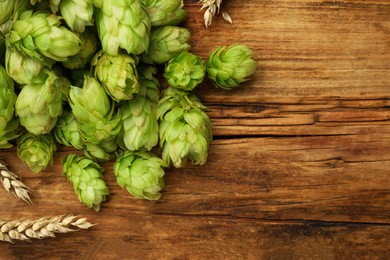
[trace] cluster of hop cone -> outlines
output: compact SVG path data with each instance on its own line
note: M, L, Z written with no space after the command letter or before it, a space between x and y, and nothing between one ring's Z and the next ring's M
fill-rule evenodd
M164 185L164 167L183 167L188 160L197 165L205 164L212 137L211 124L205 108L194 91L207 75L216 86L230 90L246 80L256 69L253 51L247 46L238 44L217 47L204 62L202 58L190 52L190 31L178 25L187 17L182 0L30 0L2 0L0 4L0 109L0 149L7 149L16 144L18 157L37 174L51 164L56 151L61 145L73 147L85 153L70 154L63 159L63 173L71 183L80 201L85 205L98 211L101 204L110 193L102 176L104 171L99 162L115 159L114 170L118 184L136 197L151 200L159 199ZM162 90L157 75L161 70L168 86Z

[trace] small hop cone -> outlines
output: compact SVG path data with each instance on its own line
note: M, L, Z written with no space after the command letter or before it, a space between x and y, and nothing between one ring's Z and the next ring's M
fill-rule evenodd
M153 26L176 25L182 22L185 18L187 14L185 10L183 9L184 5L183 0L172 0L168 1L164 0L141 0L141 2L144 6L150 18L152 27Z
M205 75L205 67L203 63L201 58L195 55L185 51L180 54L169 61L165 68L164 76L170 86L189 91L193 90L196 86L202 82Z
M92 159L96 161L107 161L113 158L114 154L113 154L116 150L118 146L117 143L116 137L106 140L102 141L98 144L85 143L84 149L83 149L85 157Z
M164 172L163 167L167 167L166 163L161 159L149 152L138 152L126 151L119 154L114 165L114 172L117 178L117 181L119 185L133 195L138 198L152 200L158 200L161 196L160 192L164 186Z
M119 138L123 141L124 148L132 151L145 149L149 151L156 145L158 144L158 136L159 128L156 113L157 104L159 99L159 84L158 79L154 76L157 72L156 68L149 66L143 66L139 68L140 74L140 89L133 99L124 103L120 106L122 117L122 131Z
M46 70L39 76L41 82L27 85L23 87L17 98L15 106L17 116L19 117L20 123L23 126L30 132L36 135L49 133L55 125L58 118L63 112L63 99L64 95L63 91L69 87L70 83L62 77L59 77L53 72Z
M116 110L115 106L108 97L104 89L96 79L85 75L83 88L71 87L69 98L69 103L72 109L72 112L77 120L81 136L86 143L96 144L113 138L121 131L121 112Z
M189 51L191 47L189 43L190 36L191 34L189 30L185 28L176 26L163 26L161 27L156 27L152 28L150 35L150 43L148 51L141 54L140 58L142 62L150 64L163 64L167 62L182 52Z
M76 54L80 51L82 43L78 36L63 26L61 24L60 18L55 15L44 12L39 12L33 13L31 9L23 13L18 20L13 23L8 40L8 46L15 49L21 53L29 56L37 60L47 63L52 63L52 60L62 62L67 60L67 58Z
M15 118L14 113L14 108L17 97L14 91L14 83L11 78L7 75L6 70L0 64L0 149L5 148L9 148L13 146L8 142L13 139L14 139L18 136L16 132L19 125L19 121Z
M76 194L80 201L86 206L95 210L99 212L101 203L104 202L109 194L109 190L104 181L102 173L104 172L104 168L92 160L84 157L72 154L65 157L63 161L63 174L67 176L68 181L72 184Z
M117 102L125 100L129 100L133 98L133 94L137 93L139 91L139 87L138 74L136 69L137 61L129 55L125 53L120 53L115 56L113 56L99 52L94 59L98 59L92 63L96 65L95 70L95 74L105 89L108 95L110 95Z
M79 32L81 33L85 31L85 26L93 26L93 12L94 8L93 4L93 0L61 0L59 4L60 12L66 23L70 27L72 31Z
M207 75L211 80L215 86L228 90L230 90L236 87L241 83L247 81L251 75L255 72L257 64L253 57L254 57L254 53L248 46L244 45L233 45L229 46L221 46L215 49L208 58L206 62L206 69Z
M211 123L207 114L205 113L206 107L202 105L198 98L193 94L173 87L169 87L163 91L162 96L158 104L157 115L160 121L160 129L159 133L160 141L160 146L162 149L162 157L169 165L171 161L176 168L183 167L186 163L188 158L193 164L202 165L206 163L207 159L209 146L212 140Z
M96 15L96 22L98 33L102 46L103 52L114 56L118 54L120 48L126 50L128 54L133 54L138 55L147 50L149 43L149 37L151 26L151 21L140 0L95 0L94 3L97 8Z
M58 143L67 146L71 146L75 148L80 150L84 148L84 143L80 135L79 131L79 127L75 117L71 112L67 111L65 111L63 115L59 118L53 130L53 133Z
M37 136L27 132L19 137L17 140L17 153L19 158L27 164L34 173L37 173L43 170L48 166L52 164L55 152L57 148L54 137L50 134L39 135Z

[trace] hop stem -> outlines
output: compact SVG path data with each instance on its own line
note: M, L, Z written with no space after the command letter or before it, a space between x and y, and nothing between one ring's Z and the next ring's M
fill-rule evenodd
M13 221L0 220L0 241L6 241L12 243L16 240L27 241L31 239L41 239L49 237L55 237L55 233L67 233L75 231L79 229L88 229L94 225L88 222L85 218L81 218L71 215L65 217L61 216L57 216L52 218L42 218L35 220L11 220Z
M18 175L9 170L4 162L0 160L0 180L7 191L17 197L30 204L32 204L29 194L31 193L31 189L23 183Z

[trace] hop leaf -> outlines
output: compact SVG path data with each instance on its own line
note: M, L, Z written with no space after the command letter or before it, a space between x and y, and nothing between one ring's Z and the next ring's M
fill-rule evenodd
M162 97L158 103L157 114L160 121L160 129L159 133L160 141L160 146L162 149L162 157L169 165L172 161L175 168L183 167L186 163L187 159L191 160L193 164L197 164L202 165L206 163L208 154L208 149L212 139L211 124L209 117L205 112L206 107L203 106L195 95L172 87L163 90Z
M251 75L255 72L257 63L253 59L254 53L248 46L244 45L232 45L230 46L221 46L217 48L213 51L209 57L206 62L206 67L207 75L217 87L220 87L224 89L229 90L239 86L239 84L248 80Z
M92 208L96 211L100 211L100 204L105 201L109 193L108 187L104 181L102 173L104 172L104 169L92 160L84 157L73 154L70 154L64 158L63 163L63 173L72 184L76 194L81 202L88 207Z
M205 75L205 68L201 58L195 55L185 51L180 54L169 61L165 69L164 77L165 77L170 86L189 91L194 89L198 84L202 82Z
M158 200L161 195L160 191L164 188L164 172L163 167L167 166L165 162L150 152L138 152L126 151L119 154L114 165L114 172L117 178L117 181L120 186L136 197L139 198L151 200Z
M55 152L57 148L54 138L51 134L47 134L41 135L36 136L32 134L27 132L19 137L17 140L17 153L19 158L27 164L34 173L38 173L47 167L47 166L52 164Z

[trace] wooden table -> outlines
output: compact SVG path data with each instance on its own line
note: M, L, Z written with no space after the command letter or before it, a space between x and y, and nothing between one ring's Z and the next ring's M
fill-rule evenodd
M61 159L73 150L63 148L58 152L53 166L39 174L34 174L17 159L15 150L0 151L0 156L9 162L13 171L18 173L33 190L33 206L28 206L0 189L1 217L11 219L73 214L85 216L92 222L98 224L90 230L56 236L58 238L11 244L0 243L0 259L38 259L50 257L54 259L275 259L352 259L363 258L390 259L389 243L390 237L390 0L334 1L306 0L293 1L243 0L225 1L224 10L229 12L234 21L234 26L225 23L219 15L207 31L203 26L203 12L199 10L199 5L194 1L185 1L189 16L185 25L192 30L192 52L205 57L218 45L238 42L248 44L257 53L258 69L251 81L230 92L214 88L208 81L199 88L200 99L208 106L213 125L214 139L207 164L203 166L188 166L183 169L169 169L166 173L166 186L161 200L153 202L134 199L117 185L111 169L113 162L103 164L107 170L105 177L111 193L109 201L103 204L100 212L96 213L80 204L70 185L61 174Z

